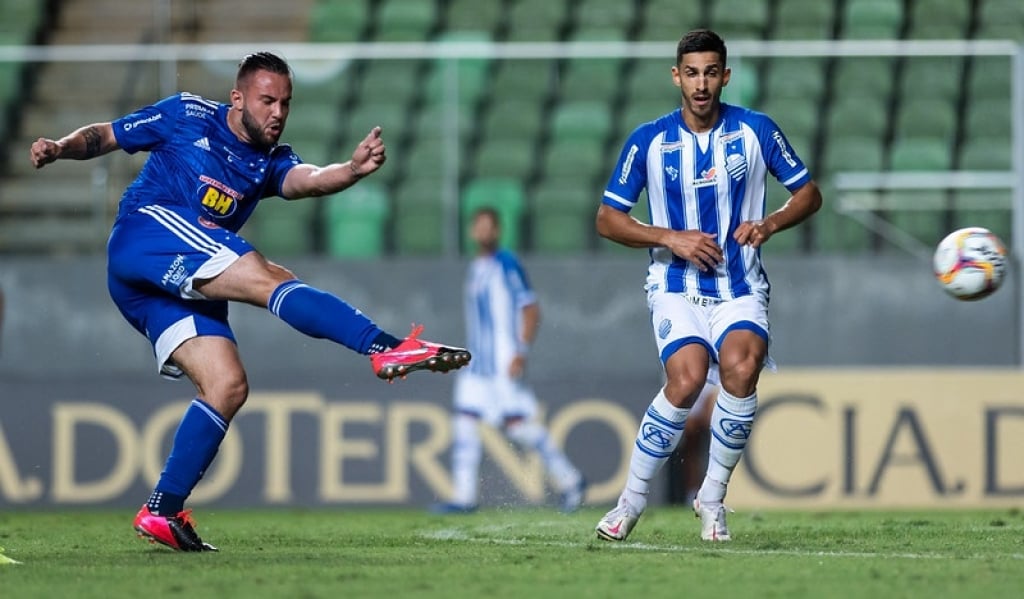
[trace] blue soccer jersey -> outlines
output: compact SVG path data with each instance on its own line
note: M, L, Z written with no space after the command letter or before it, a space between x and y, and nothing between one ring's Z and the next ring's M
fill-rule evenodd
M508 374L510 363L521 350L522 308L536 302L536 297L521 266L515 256L507 250L500 250L494 255L477 257L470 265L465 285L465 311L468 341L467 345L474 358L467 367L470 372L484 376L504 376Z
M228 106L188 93L180 93L118 119L112 123L114 134L121 148L130 153L147 150L150 154L142 170L123 195L118 215L126 214L148 205L184 207L230 231L237 232L249 217L261 198L282 195L281 187L287 172L301 161L286 143L262 150L239 140L227 125Z
M768 172L792 192L811 180L810 174L779 128L768 116L755 111L722 103L719 123L708 133L695 134L686 127L681 108L639 127L629 136L603 196L603 204L624 212L630 212L646 188L652 225L678 230L698 230L715 235L724 253L724 261L714 271L702 272L692 263L672 254L667 248L652 248L648 285L671 291L727 300L757 293L768 294L769 284L763 269L759 250L738 244L732 237L739 223L764 219L766 195L765 183Z

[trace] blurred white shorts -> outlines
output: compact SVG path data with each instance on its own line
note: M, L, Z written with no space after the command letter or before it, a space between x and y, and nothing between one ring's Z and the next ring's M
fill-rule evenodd
M512 420L520 419L531 420L537 415L537 400L532 390L521 381L503 377L487 377L463 371L456 378L454 390L454 411L476 416L483 422L495 427L500 427Z

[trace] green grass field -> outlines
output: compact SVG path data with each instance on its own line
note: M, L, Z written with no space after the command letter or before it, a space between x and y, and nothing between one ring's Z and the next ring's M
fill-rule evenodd
M192 597L643 597L788 597L1020 597L1024 589L1024 516L1017 510L992 512L735 513L729 519L734 541L715 545L699 542L698 525L689 510L656 507L646 514L627 543L613 544L596 540L592 528L603 512L593 508L568 516L545 510L492 510L466 516L439 516L411 510L232 511L204 508L196 512L199 533L222 550L218 553L179 554L136 538L130 528L131 511L42 513L14 511L0 514L0 544L19 565L0 565L0 597Z

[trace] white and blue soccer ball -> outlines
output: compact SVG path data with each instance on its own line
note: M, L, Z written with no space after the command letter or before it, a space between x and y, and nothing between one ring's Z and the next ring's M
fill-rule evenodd
M987 229L979 227L968 227L954 231L948 235L938 244L933 257L933 266L935 275L945 291L957 299L967 301L978 300L989 296L999 288L1003 281L1007 266L1007 253L1005 245L997 236Z

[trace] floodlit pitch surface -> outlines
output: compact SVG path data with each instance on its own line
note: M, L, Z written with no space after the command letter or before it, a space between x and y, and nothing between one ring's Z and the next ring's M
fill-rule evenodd
M222 549L219 553L180 554L135 538L129 511L8 512L0 514L0 544L17 564L0 566L0 597L530 597L872 597L1017 597L1024 586L1024 515L1018 511L806 513L778 512L743 512L730 515L733 542L713 545L698 541L699 527L691 512L676 508L651 509L626 543L612 544L595 539L593 528L603 511L593 507L569 516L542 509L485 510L471 515L441 516L410 510L228 511L205 507L196 512L200 534Z

